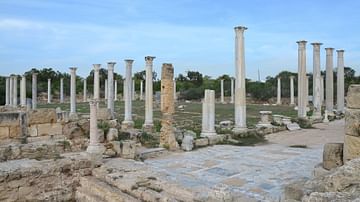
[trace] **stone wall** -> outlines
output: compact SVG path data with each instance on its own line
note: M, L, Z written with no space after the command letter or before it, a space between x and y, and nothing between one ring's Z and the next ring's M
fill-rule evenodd
M25 131L23 126L25 125L26 118L26 114L22 112L4 112L0 113L0 142L3 143L10 142L11 140L15 141L19 141L20 140L25 136L26 136L26 131Z

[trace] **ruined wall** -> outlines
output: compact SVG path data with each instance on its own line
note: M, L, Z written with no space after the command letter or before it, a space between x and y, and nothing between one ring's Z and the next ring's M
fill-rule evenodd
M2 112L4 113L0 113L0 142L2 143L13 142L11 141L17 142L21 141L21 140L25 135L26 137L26 132L23 127L25 125L26 117L25 113L21 112Z

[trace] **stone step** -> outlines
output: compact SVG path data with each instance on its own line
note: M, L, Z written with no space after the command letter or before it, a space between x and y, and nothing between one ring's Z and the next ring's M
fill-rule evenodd
M112 186L109 184L97 178L89 176L85 177L80 178L80 186L76 192L75 197L77 201L86 201L103 202L101 201L108 202L133 202L140 201L135 198L123 192L116 187Z

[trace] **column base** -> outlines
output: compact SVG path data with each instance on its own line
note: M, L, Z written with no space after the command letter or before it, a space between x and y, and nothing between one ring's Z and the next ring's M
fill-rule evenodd
M155 132L154 129L154 124L150 123L152 124L149 123L145 123L147 124L143 124L142 129L144 132L150 133L154 133Z
M214 136L218 134L214 131L212 132L207 131L206 133L205 131L200 133L200 137L205 137Z
M126 130L135 128L134 127L134 122L133 121L129 121L125 120L120 124L122 124L121 127L121 129Z

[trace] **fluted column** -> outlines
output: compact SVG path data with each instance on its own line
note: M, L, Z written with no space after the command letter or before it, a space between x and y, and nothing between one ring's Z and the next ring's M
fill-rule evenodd
M89 146L88 146L86 151L91 154L96 155L100 158L105 150L105 148L100 142L100 136L98 130L97 115L97 111L98 101L96 100L92 100L89 102L90 108L90 141Z
M306 105L307 101L306 88L306 45L307 41L298 41L298 89L298 117L302 118L307 116L306 115Z
M117 101L118 99L118 91L117 87L118 85L117 80L114 80L114 101Z
M337 112L340 113L344 113L344 50L337 50Z
M125 109L124 120L122 123L122 128L124 129L128 129L133 128L134 124L133 120L132 119L132 84L131 86L132 78L132 68L133 60L128 59L126 60L125 61L126 65L125 78L124 98L125 102Z
M87 80L85 79L83 79L83 102L87 102Z
M20 103L22 107L26 107L26 79L25 75L22 75L20 85Z
M235 79L231 78L231 87L230 85L231 89L231 99L230 103L232 103L233 105L234 101L234 80Z
M47 97L48 95L47 99L47 103L50 104L51 102L51 79L48 79L48 93Z
M235 37L235 93L235 125L234 132L239 131L241 131L247 128L246 123L246 98L245 75L245 65L244 42L244 32L248 28L239 26L239 27L234 27L236 36Z
M221 84L221 103L224 104L225 103L224 98L224 80L222 79L220 80Z
M105 100L109 99L108 98L108 81L109 80L105 79L105 87L104 91L105 95Z
M140 100L141 100L145 99L143 97L143 80L141 80L140 83Z
M71 67L70 70L70 77L71 75L70 82L70 117L71 115L74 119L76 116L76 72L77 68L75 67Z
M146 65L146 72L145 91L145 121L143 127L145 130L149 130L149 131L153 129L153 72L152 74L153 66L153 60L156 58L151 56L147 56L145 57Z
M15 108L18 104L18 92L17 88L18 80L18 76L16 75L14 75L13 80L14 78L13 83L14 81L13 86L13 105Z
M275 104L280 105L282 104L281 99L281 77L278 77L277 80L277 103Z
M14 98L13 100L14 94L14 76L12 75L10 75L9 95L9 102L10 106L11 106L15 105L13 104Z
M60 78L60 103L64 103L64 97L63 86L64 86L63 82L63 78Z
M321 104L322 106L321 97L321 80L320 61L320 46L323 44L321 43L312 43L313 47L313 104L314 108L313 115L314 118L321 118Z
M333 114L333 101L334 103L333 94L333 52L334 48L325 48L326 52L326 110L327 110L329 114Z
M202 104L202 126L201 137L205 137L213 135L216 135L215 124L215 91L213 90L206 89L205 92L204 98Z
M100 78L99 73L101 65L102 64L93 64L94 74L94 100L99 101L100 99Z
M108 62L108 94L107 107L110 111L112 119L113 117L114 119L114 67L116 63L114 62Z
M291 106L295 105L294 94L294 78L295 78L294 76L290 76L290 105L293 105Z
M10 105L10 77L6 77L6 87L5 100L5 104L6 106Z
M33 110L37 109L37 73L32 73L32 108Z

